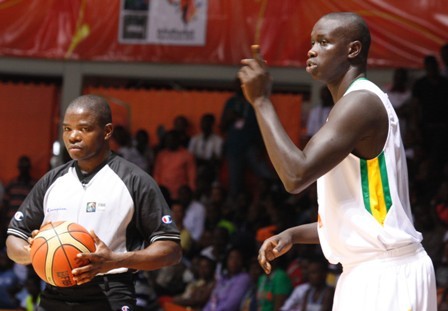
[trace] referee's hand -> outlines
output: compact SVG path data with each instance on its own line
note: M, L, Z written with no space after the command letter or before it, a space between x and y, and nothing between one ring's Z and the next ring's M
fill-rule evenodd
M77 284L80 285L88 282L92 280L97 274L101 273L105 273L115 268L117 268L117 264L115 258L116 255L110 249L102 240L100 240L93 230L90 233L94 240L96 245L96 251L93 253L81 253L76 256L81 261L89 263L81 267L76 268L71 271Z

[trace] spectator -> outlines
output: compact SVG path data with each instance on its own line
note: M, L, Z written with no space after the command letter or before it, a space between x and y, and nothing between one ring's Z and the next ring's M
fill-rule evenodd
M33 178L31 174L32 166L31 161L29 157L25 155L19 157L17 164L18 174L15 178L8 183L5 189L3 206L4 210L3 214L6 218L10 219L18 209L36 182Z
M190 125L189 120L183 115L179 115L174 118L173 123L173 130L177 132L179 136L179 141L181 146L187 149L189 145L190 137L189 133L188 132Z
M212 244L202 249L200 253L201 255L209 258L217 262L216 271L217 276L221 275L222 272L225 267L223 267L223 263L225 259L226 254L228 254L228 250L230 238L228 230L222 227L217 226L213 229L212 236Z
M255 113L251 105L244 97L241 91L239 79L235 81L237 92L226 101L221 117L220 126L222 132L225 136L224 141L224 157L227 163L229 182L229 195L231 199L234 199L238 193L246 191L245 182L245 172L249 169L258 177L271 179L273 175L264 157L265 153L259 128L256 120Z
M417 127L421 129L422 138L424 145L429 151L430 155L435 161L439 163L447 158L447 151L445 147L448 139L448 124L445 117L448 113L448 78L443 77L440 73L438 61L433 55L424 57L424 63L425 75L415 81L412 90L412 94L415 108Z
M446 44L444 44L440 49L440 55L442 62L442 68L441 73L444 77L448 78L448 43Z
M292 285L288 275L285 269L286 262L285 257L281 258L278 258L273 262L271 275L263 274L261 275L258 282L258 291L257 295L258 299L258 310L263 311L279 311L292 290Z
M250 276L245 270L245 264L244 253L237 248L231 248L228 252L224 264L224 272L219 277L209 300L203 310L204 311L238 311L245 293L246 293L250 285Z
M322 86L320 93L320 103L314 107L310 110L307 122L307 133L308 139L314 135L322 126L326 121L328 117L330 111L333 105L333 100L330 92L326 86Z
M437 221L435 211L435 207L428 204L428 206L420 205L416 205L413 209L414 220L414 224L417 230L422 233L423 237L422 244L433 262L435 269L441 262L443 254L443 242L444 236L447 230L441 226L441 223Z
M258 262L256 257L253 257L250 262L249 265L250 285L244 296L241 304L240 311L258 311L257 297L258 287L258 281L263 272Z
M147 131L143 129L139 129L135 134L134 148L138 151L139 157L135 159L137 160L136 164L146 172L151 173L155 155L153 150L150 145L150 140L149 135Z
M216 262L207 257L199 256L197 263L197 268L198 274L196 279L188 284L185 290L182 294L173 297L172 301L164 306L164 310L168 311L175 305L184 307L184 310L189 310L200 311L206 304L210 297L215 284L214 272L216 267Z
M297 286L280 309L282 311L332 311L332 306L334 294L334 288L327 285L326 282L328 267L328 262L323 258L313 258L308 264L307 278L308 282Z
M20 288L19 278L17 276L14 272L13 265L14 267L14 262L10 260L7 256L5 249L1 249L0 252L0 309L14 309L18 307L19 303L15 298L16 293L18 293Z
M185 214L185 207L177 201L172 203L171 207L172 215L174 221L180 233L181 245L184 254L189 254L190 251L192 246L192 238L190 233L188 229L186 229L183 222L184 222Z
M213 128L215 124L215 116L209 113L205 113L201 118L200 124L201 132L191 138L189 145L189 150L195 157L198 167L204 166L208 168L212 168L217 169L221 160L222 154L222 149L223 139L218 135L213 132Z
M137 165L143 170L147 173L147 164L145 160L143 160L141 155L134 145L133 146L132 137L129 131L123 126L117 125L114 130L113 135L113 139L118 146L116 153L125 159Z
M180 144L179 135L177 131L172 130L165 133L164 143L165 147L157 154L154 169L154 177L159 184L166 187L169 191L172 198L177 199L179 191L182 185L187 185L194 191L196 188L196 165L192 154Z
M21 307L25 311L33 311L38 310L38 306L40 301L41 288L42 280L34 273L29 273L28 277L25 283L25 287L26 293L25 299L21 302Z
M408 84L409 80L408 74L408 70L404 68L398 68L394 70L393 80L390 86L386 87L385 91L387 94L391 103L395 110L399 118L401 135L403 139L406 137L406 132L407 128L410 123L409 120L411 117L411 98L412 96L411 89Z
M184 185L179 188L178 193L178 199L179 203L183 206L185 210L185 214L183 222L184 227L189 231L192 238L195 242L199 241L204 229L205 223L206 214L206 210L203 204L193 198L193 193L190 187L186 185Z
M209 191L212 183L218 180L222 159L222 149L223 141L222 137L214 133L213 129L215 122L215 115L206 112L201 118L200 124L201 132L191 138L189 145L189 151L194 155L197 166L197 196L202 196Z

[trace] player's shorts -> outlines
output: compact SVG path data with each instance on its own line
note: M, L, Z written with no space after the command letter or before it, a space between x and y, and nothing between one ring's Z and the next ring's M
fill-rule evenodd
M95 277L91 282L78 286L62 288L55 287L48 284L42 293L38 309L40 311L130 311L135 310L136 301L135 296L135 292L132 273L128 272L119 274L111 274Z
M435 274L432 262L421 244L413 244L386 252L371 261L351 266L345 266L336 286L333 308L334 311L437 311Z

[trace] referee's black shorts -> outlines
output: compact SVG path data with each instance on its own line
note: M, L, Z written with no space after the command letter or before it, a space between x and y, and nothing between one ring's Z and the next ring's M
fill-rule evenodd
M51 285L47 284L41 295L38 311L131 311L135 310L136 306L135 290L133 273L127 272L125 273L104 275L95 277L91 282L82 285L64 288L60 287L55 287Z

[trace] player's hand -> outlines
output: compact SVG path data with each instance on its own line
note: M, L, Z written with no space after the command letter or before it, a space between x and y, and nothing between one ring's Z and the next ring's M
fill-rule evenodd
M115 268L116 268L114 258L116 254L110 250L110 248L96 235L94 231L90 232L95 242L96 250L94 253L81 253L77 255L77 259L84 263L84 265L78 268L73 269L72 273L77 284L80 285L88 282L94 278L98 273L104 273Z
M271 96L272 80L270 75L267 70L266 61L262 57L260 53L260 47L257 45L253 45L251 46L253 58L251 59L243 59L241 62L244 66L239 70L238 74L238 78L240 79L243 92L246 98L250 103L254 104L257 99L267 98Z
M258 261L260 265L263 269L266 274L270 274L272 268L270 262L276 258L284 254L290 250L292 246L292 240L290 234L283 232L279 234L271 237L264 241L264 242L260 248L258 257Z

